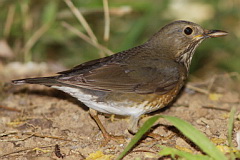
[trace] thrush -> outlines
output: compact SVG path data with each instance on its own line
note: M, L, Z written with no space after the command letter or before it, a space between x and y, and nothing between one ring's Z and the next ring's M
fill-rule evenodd
M202 41L208 38L226 36L227 32L219 30L206 30L197 24L187 21L175 21L162 28L147 41L143 44L138 46L112 55L107 57L94 60L81 64L69 70L59 72L57 76L20 79L11 81L15 84L38 84L52 87L67 93L76 98L90 108L99 112L126 116L130 116L129 130L136 132L138 127L138 122L141 115L158 110L169 104L177 95L187 79L190 65L196 48Z

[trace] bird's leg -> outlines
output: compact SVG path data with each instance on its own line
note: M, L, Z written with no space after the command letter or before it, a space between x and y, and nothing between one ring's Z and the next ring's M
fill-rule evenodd
M132 116L131 115L130 120L128 128L128 131L132 134L136 134L139 128L138 126L139 116Z
M137 130L141 127L138 126L138 121L139 123L140 116L131 116L130 119L130 121L128 129L129 132L134 135L139 131ZM155 133L151 132L151 128L150 131L147 132L145 136L150 137L157 140L162 140L169 139L175 135L173 133L172 135L165 137Z
M108 133L98 117L98 115L97 111L96 111L92 109L89 110L90 115L94 120L98 126L102 133L105 140L103 144L104 145L105 145L111 140L118 141L122 142L124 139L124 137L122 136L115 136Z

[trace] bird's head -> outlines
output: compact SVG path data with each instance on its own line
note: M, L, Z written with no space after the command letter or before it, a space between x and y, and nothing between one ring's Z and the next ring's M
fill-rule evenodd
M158 32L148 41L157 52L163 56L164 56L175 59L178 62L183 63L186 67L188 69L191 62L192 57L196 48L203 40L208 38L219 37L227 35L227 32L219 30L208 30L204 29L200 26L197 24L187 21L175 21L165 26Z

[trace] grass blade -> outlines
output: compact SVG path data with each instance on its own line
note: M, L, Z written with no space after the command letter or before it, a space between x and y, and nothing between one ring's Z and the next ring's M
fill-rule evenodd
M142 137L152 126L160 117L161 119L161 116L154 116L150 118L143 124L143 125L132 139L129 144L125 147L124 151L118 156L116 160L119 160L123 158L134 146Z
M172 158L174 159L176 155L181 157L187 160L208 160L212 159L208 156L199 154L194 154L183 151L173 148L161 146L159 146L163 149L158 153L162 156L166 156L171 155Z
M217 149L215 145L202 133L195 128L190 124L178 118L169 116L161 116L170 122L179 130L188 138L197 145L200 149L211 157L217 160L227 160L227 159L223 153Z

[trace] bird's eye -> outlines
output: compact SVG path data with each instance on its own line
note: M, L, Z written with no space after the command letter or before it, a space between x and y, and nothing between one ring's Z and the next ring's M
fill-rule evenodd
M192 34L193 30L191 29L193 28L187 27L184 29L184 33L187 35L188 35Z

